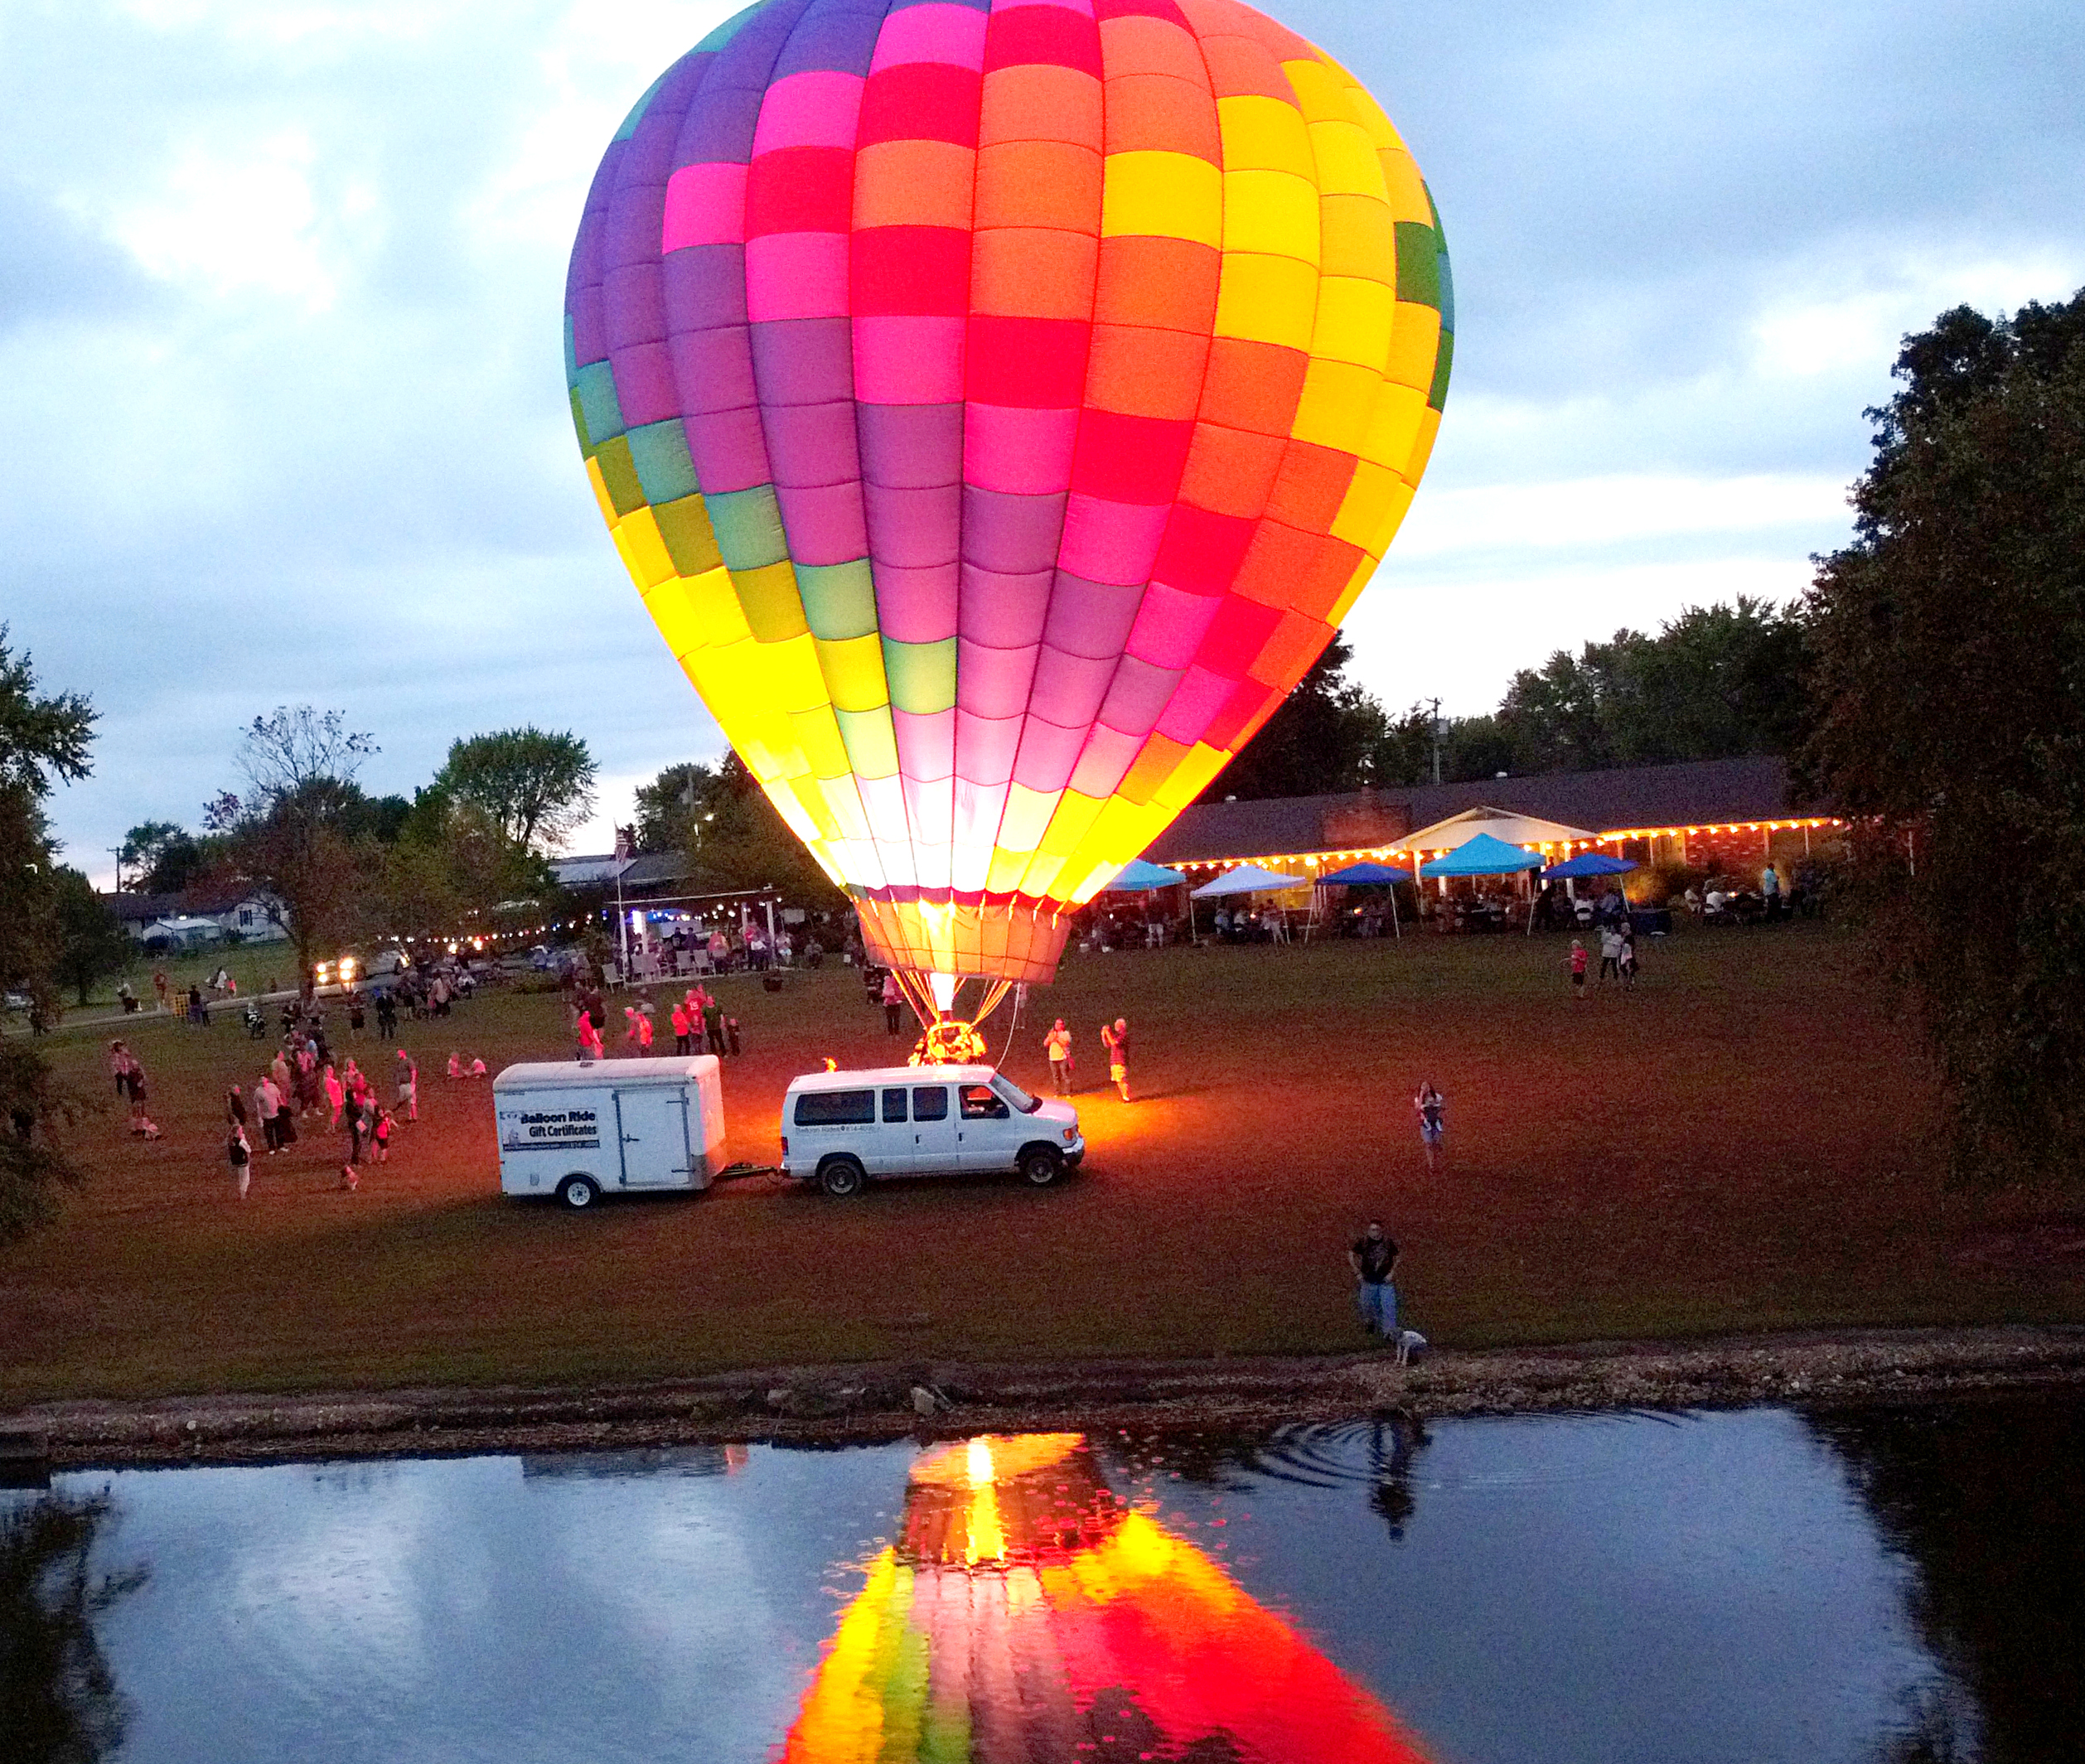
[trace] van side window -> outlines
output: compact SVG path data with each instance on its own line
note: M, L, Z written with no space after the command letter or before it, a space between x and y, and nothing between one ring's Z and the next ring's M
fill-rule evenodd
M914 1087L912 1093L913 1114L915 1121L941 1120L946 1119L948 1113L947 1093L945 1086Z
M799 1126L851 1125L873 1124L876 1118L876 1092L872 1089L804 1092L798 1095L794 1115L794 1124Z
M883 1089L882 1108L883 1123L888 1124L902 1124L907 1120L907 1090L902 1087Z
M961 1086L961 1117L965 1119L1001 1119L1009 1118L1008 1104L989 1086L984 1084Z

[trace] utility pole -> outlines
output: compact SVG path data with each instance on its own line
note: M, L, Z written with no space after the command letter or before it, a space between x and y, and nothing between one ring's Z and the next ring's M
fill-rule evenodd
M107 848L116 860L114 892L120 893L123 890L123 867L124 847Z
M1431 701L1431 718L1433 763L1433 783L1438 786L1442 781L1442 723L1440 716L1440 699L1437 697Z

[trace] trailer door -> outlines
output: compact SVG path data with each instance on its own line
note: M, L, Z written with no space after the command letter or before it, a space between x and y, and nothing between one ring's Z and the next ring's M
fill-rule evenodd
M688 1119L689 1099L684 1089L660 1085L615 1091L615 1107L620 1138L622 1185L631 1188L655 1186L685 1187L693 1184Z

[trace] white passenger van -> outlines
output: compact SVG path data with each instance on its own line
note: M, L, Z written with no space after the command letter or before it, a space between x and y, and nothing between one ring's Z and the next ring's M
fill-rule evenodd
M718 1060L707 1056L517 1064L500 1071L493 1083L503 1193L555 1197L573 1211L586 1209L607 1193L704 1190L709 1187L723 1163L724 1124Z
M858 1193L870 1177L1015 1170L1032 1186L1046 1186L1082 1160L1085 1149L1076 1109L1067 1102L1036 1098L988 1066L923 1066L812 1073L792 1080L784 1098L781 1129L785 1172L840 1197Z

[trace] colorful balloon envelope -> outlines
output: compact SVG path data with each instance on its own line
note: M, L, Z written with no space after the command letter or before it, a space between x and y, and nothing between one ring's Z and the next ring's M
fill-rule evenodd
M1062 952L1067 911L1101 889L1217 776L1321 652L1389 545L1431 450L1449 375L1453 325L1446 250L1426 186L1381 108L1330 56L1235 0L764 0L724 24L664 74L624 122L594 178L569 268L565 342L573 408L592 483L623 558L670 649L785 819L857 904L870 951L907 974L1047 980Z
M1080 1435L975 1439L928 1456L912 1472L901 1541L871 1562L864 1588L849 1607L780 1754L782 1764L1072 1764L1091 1757L1230 1760L1237 1764L1426 1764L1423 1752L1392 1717L1280 1617L1258 1603L1200 1549L1115 1499Z

